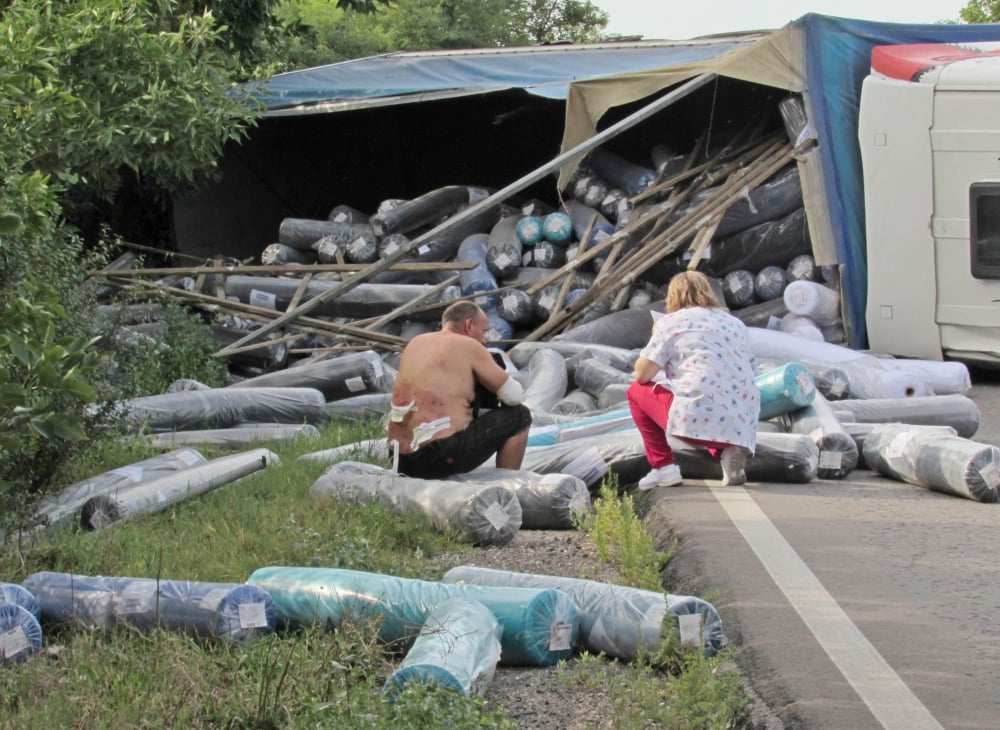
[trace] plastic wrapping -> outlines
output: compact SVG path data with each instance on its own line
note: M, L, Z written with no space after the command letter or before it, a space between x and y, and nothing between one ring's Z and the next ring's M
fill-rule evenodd
M327 402L368 392L380 392L386 390L385 373L380 355L372 350L337 355L317 362L289 367L282 370L247 379L232 385L227 389L254 388L308 388L315 389L322 393Z
M534 317L541 321L546 321L552 316L557 302L560 289L559 284L550 284L537 291L532 297L532 309Z
M600 396L610 385L630 385L633 380L633 375L617 369L595 358L591 358L579 361L576 366L574 372L574 381L577 387L592 395L600 401Z
M809 281L817 281L820 277L818 269L815 264L814 257L810 254L800 254L789 261L786 267L786 278L789 283L802 280Z
M322 392L314 388L271 387L238 388L226 387L142 397L123 401L120 405L120 413L125 425L134 430L143 428L151 432L224 428L248 422L303 423L315 424L324 422L327 418L324 408L326 399Z
M249 584L202 582L140 578L91 576L52 572L40 572L29 575L24 584L38 597L44 623L55 625L75 624L87 628L113 628L127 625L145 632L157 627L184 632L226 643L238 643L274 632L278 616L274 602L265 590Z
M485 250L485 263L491 273L500 278L508 277L514 274L522 264L522 244L516 233L519 218L515 216L509 216L498 221L490 230Z
M817 391L811 404L788 414L792 432L806 435L813 439L819 449L818 477L824 479L843 479L858 466L858 450L854 441L844 429L829 402Z
M566 394L566 396L553 405L549 412L554 414L575 415L586 413L597 410L597 402L595 398L588 393L579 389L575 389Z
M966 364L958 361L939 361L919 359L903 359L889 358L880 361L886 369L906 372L926 383L930 389L932 395L966 394L972 386L969 370Z
M527 367L532 357L540 350L552 350L567 358L584 351L592 353L598 353L607 358L607 362L622 370L633 370L638 354L630 349L593 343L570 341L565 341L553 339L547 342L520 342L507 352L515 365L520 368Z
M752 482L808 483L817 477L820 450L812 438L806 435L767 431L764 423L758 430L755 453L747 458L746 471L748 480ZM722 480L722 471L719 462L706 451L692 446L678 439L668 438L676 460L684 477Z
M804 364L791 362L757 375L755 381L761 395L761 410L759 418L764 420L808 406L814 399L816 392L815 382Z
M706 657L714 656L722 647L725 641L721 618L713 605L697 597L674 595L585 579L500 570L470 566L456 566L442 577L445 583L557 589L570 596L578 608L581 644L587 651L627 661L635 660L644 653L656 654L661 644L664 619L670 614L674 634L679 638L682 646L692 643L702 646ZM680 616L698 616L697 625L692 626Z
M712 276L720 277L740 268L758 272L768 265L783 266L798 255L809 254L811 247L805 209L800 207L782 218L758 224L736 234L712 242L706 258L702 260L699 269Z
M617 383L611 383L603 390L598 397L598 409L601 410L618 407L626 403L629 384Z
M30 612L36 620L41 620L40 608L34 595L22 586L18 584L0 582L0 605L7 604L11 604L20 606Z
M87 500L96 496L111 493L118 489L176 473L206 461L205 457L197 451L189 448L179 448L163 454L110 470L73 484L54 494L43 497L36 506L36 515L45 518L47 526L68 527L78 522L80 509Z
M494 292L498 287L497 281L487 266L486 261L486 255L488 235L484 233L476 233L465 238L460 245L455 260L459 263L474 263L476 268L459 271L461 289L463 296L472 296L484 292ZM498 296L494 293L477 297L474 301L482 308L494 308L497 304Z
M413 645L396 670L390 675L383 688L383 693L392 700L409 684L413 682L457 690L462 696L479 696L484 694L495 673L500 657L502 628L493 613L479 601L461 598L444 601L431 610Z
M283 368L287 365L289 347L287 342L276 342L266 346L232 354L227 354L226 359L230 366L259 368L263 370L269 370ZM212 324L211 329L213 340L222 347L227 347L244 337L251 330Z
M776 266L766 266L759 271L756 276L754 282L754 291L757 298L763 301L775 299L782 295L786 286L786 275L783 267Z
M509 289L499 294L496 309L498 314L507 321L514 324L528 324L535 320L534 308L531 296L519 289Z
M773 300L762 302L738 309L732 310L731 314L741 320L747 327L766 328L772 325L775 320L779 320L788 313L781 297Z
M557 351L550 349L539 349L532 356L528 364L528 379L524 387L524 396L521 403L533 411L547 411L566 394L568 379L564 359Z
M563 266L566 262L566 253L565 249L557 245L547 241L542 241L530 249L522 258L522 263L528 262L532 266L547 269L555 269Z
M246 448L257 443L293 440L299 438L319 438L320 432L316 427L309 424L244 424L240 426L223 429L212 429L188 431L176 431L150 435L147 439L148 443L157 448L171 448L183 446L209 446L221 449L231 449Z
M617 476L620 484L634 483L650 470L641 436L635 428L582 438L556 444L527 448L522 463L523 469L540 473L566 473L579 477L590 487L596 485L604 475L610 473Z
M367 247L375 248L376 238L371 226L366 223L350 223L321 220L294 218L284 218L279 225L278 243L299 250L314 251L314 244L325 237L330 244L339 248L346 253L349 246L360 239Z
M270 266L275 265L280 266L294 264L303 265L315 263L317 259L315 252L308 250L300 250L281 243L271 243L262 250L260 257L261 264Z
M755 300L755 277L749 270L741 269L732 271L725 275L722 286L725 303L730 307L739 308L752 304Z
M823 326L831 324L840 319L840 296L836 291L822 284L810 281L801 280L790 283L785 289L783 295L784 302L790 313L808 317L819 325Z
M859 423L901 423L914 425L945 426L953 428L958 436L969 439L977 432L981 422L981 413L976 403L964 395L948 395L887 399L844 399L831 404L834 413L841 421Z
M542 223L542 230L544 239L553 243L567 245L573 235L573 225L569 215L561 211L555 211L545 216Z
M543 240L542 223L542 219L535 215L525 215L518 220L515 230L516 236L523 246L532 246Z
M825 341L822 331L815 321L806 316L793 314L788 314L781 318L780 327L780 331L817 342Z
M882 474L908 483L982 502L997 502L1000 494L1000 449L992 445L979 443L960 437L902 424L888 424L876 428L864 440L863 451L865 460L869 467Z
M570 218L575 238L581 242L590 229L590 244L600 241L604 237L614 233L614 225L598 210L593 206L586 205L578 200L566 200L565 209Z
M865 459L863 450L865 438L875 430L881 428L888 424L874 423L862 423L842 422L844 429L854 440L859 450L859 457L858 468L872 469ZM909 426L909 428L916 429L922 429L941 434L952 435L957 435L954 429L948 426Z
M586 161L588 166L596 173L616 187L620 188L630 196L634 196L646 190L657 178L657 171L631 162L608 150L598 147L589 154Z
M529 433L528 446L538 446L563 442L599 434L612 432L635 427L628 407L595 413L577 418L566 418L547 425L532 426Z
M377 236L383 237L396 232L407 233L427 224L432 223L456 212L464 206L486 198L489 194L488 190L463 186L444 186L430 191L418 197L385 210L381 210L371 217L370 222Z
M83 529L92 530L105 528L131 519L140 514L154 514L167 509L179 502L236 481L279 461L278 456L265 448L259 448L206 461L180 472L129 486L123 486L111 492L91 497L80 507L80 522Z
M512 540L522 525L522 509L515 493L501 482L465 482L411 478L371 464L353 461L340 461L329 466L308 490L311 497L351 500L361 503L377 501L388 506L398 513L417 511L424 513L437 530L455 533L468 542L479 545L504 545Z
M33 614L22 606L14 604L0 604L0 667L22 663L30 659L40 651L42 643L42 630L38 621Z
M651 335L653 323L651 311L663 311L662 301L648 307L625 309L605 315L588 323L571 328L553 337L550 344L565 342L590 343L631 350L645 347Z
M360 420L368 418L380 418L388 414L391 404L391 393L372 393L351 397L327 403L325 407L325 411L328 417L332 418L336 417L351 420Z
M312 310L312 315L355 319L374 317L388 313L426 293L432 286L416 284L384 284L362 283L336 297L324 301ZM245 303L255 306L276 311L286 311L303 282L297 279L284 279L255 276L234 275L226 278L225 292L227 297L234 297ZM339 286L340 282L320 280L312 280L307 285L300 303L308 301L334 287ZM427 304L450 302L461 294L458 286L447 288L424 300ZM439 319L441 313L429 311L424 313L412 312L409 316L414 319Z
M305 626L320 623L334 630L344 621L377 624L379 638L384 642L408 646L414 642L432 609L447 600L464 598L481 602L494 614L502 627L500 663L505 665L550 666L570 657L579 635L579 618L575 604L566 593L552 589L457 585L341 569L281 567L258 568L247 580L271 593L281 618L294 625Z
M365 213L345 204L338 204L333 207L328 214L327 219L333 222L342 223L368 223L371 217Z
M529 471L481 467L469 473L453 475L448 479L463 482L501 484L514 492L521 507L521 529L575 529L581 519L591 508L590 493L585 483L577 477L567 474L539 474Z

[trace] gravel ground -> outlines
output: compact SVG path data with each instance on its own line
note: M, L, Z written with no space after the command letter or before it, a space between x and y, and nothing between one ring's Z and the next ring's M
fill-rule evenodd
M542 668L498 667L485 699L504 708L521 728L537 730L574 730L614 728L614 713L609 688L616 677L627 671L626 667L615 661L604 661L604 671L589 674L586 688L565 678L572 673L572 661L567 668L553 667ZM479 567L584 578L615 583L621 581L618 573L598 557L594 544L586 533L579 531L533 531L521 530L507 546L482 548L469 553L443 555L439 559L442 573L457 565L473 565ZM764 707L755 704L744 727L775 730L779 727Z

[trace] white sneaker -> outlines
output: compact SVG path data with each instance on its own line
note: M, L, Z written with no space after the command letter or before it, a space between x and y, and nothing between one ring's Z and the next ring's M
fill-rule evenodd
M724 486L733 486L745 484L747 480L745 469L747 454L739 447L735 446L731 446L723 449L720 459L723 475L722 482Z
M637 485L638 489L643 490L649 490L656 487L668 487L678 485L682 483L682 476L678 466L675 463L661 468L655 468L639 481Z

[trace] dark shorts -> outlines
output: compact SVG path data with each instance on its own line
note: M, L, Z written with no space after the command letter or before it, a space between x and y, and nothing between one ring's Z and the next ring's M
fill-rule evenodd
M528 429L531 423L530 410L524 405L501 407L484 412L463 429L447 437L426 442L415 453L399 455L399 472L411 477L427 479L443 478L452 474L469 472L482 464L500 449L509 438Z

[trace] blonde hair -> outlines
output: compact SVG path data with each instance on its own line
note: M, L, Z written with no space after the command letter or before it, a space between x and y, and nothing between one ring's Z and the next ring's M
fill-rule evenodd
M666 299L666 311L670 313L685 308L698 306L702 307L719 308L723 306L706 276L698 271L685 271L674 276L670 282Z

